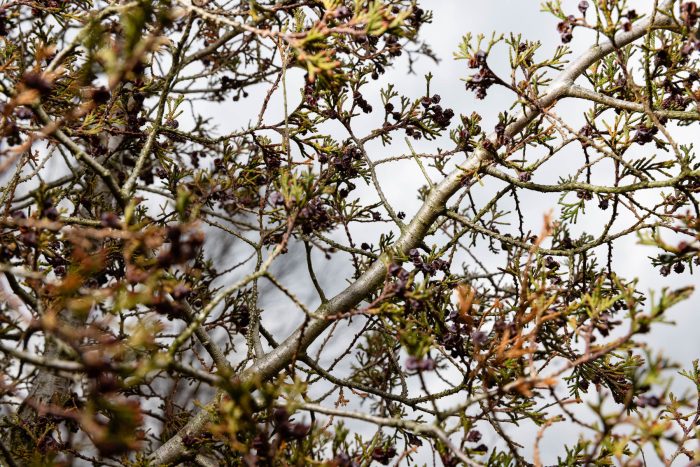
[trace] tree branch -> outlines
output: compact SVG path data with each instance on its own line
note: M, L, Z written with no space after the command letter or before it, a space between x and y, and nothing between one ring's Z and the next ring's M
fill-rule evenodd
M406 226L390 252L386 252L376 261L354 282L343 291L318 307L315 314L324 315L333 315L352 309L365 299L383 283L386 273L386 264L393 260L394 255L403 256L421 244L433 224L444 211L449 199L484 166L492 162L492 153L481 147L474 151L466 161L430 190L416 215ZM656 17L653 23L648 19L638 22L628 31L622 31L615 36L615 44L610 42L594 46L564 69L552 83L547 92L532 106L526 107L501 135L511 138L522 130L547 108L553 105L566 94L576 80L589 66L598 61L617 48L622 47L644 36L648 29L666 28L672 25L672 19L663 13ZM324 319L311 319L298 329L275 349L254 362L252 366L242 372L238 378L241 382L264 381L274 377L297 355L305 350L332 323ZM149 456L149 461L157 465L175 462L187 449L183 440L187 436L196 436L202 433L211 421L222 394L221 391L206 408L201 410L177 433ZM489 138L494 148L498 150L497 135L493 133ZM665 10L674 4L674 0L666 0L659 9Z

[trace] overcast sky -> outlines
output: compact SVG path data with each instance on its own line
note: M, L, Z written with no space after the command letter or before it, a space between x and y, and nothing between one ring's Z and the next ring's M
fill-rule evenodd
M424 75L430 71L434 76L431 92L440 93L443 106L453 108L456 114L470 115L474 110L482 115L484 129L494 128L499 112L507 110L513 101L513 95L493 89L485 100L480 101L464 89L463 79L470 73L464 62L452 58L463 35L468 32L489 36L492 32L522 34L522 39L542 41L539 57L549 56L560 43L556 18L542 12L539 1L521 0L435 0L421 3L426 8L434 8L434 22L425 28L423 37L441 59L439 65L422 58L415 66L416 74L406 74L406 59L402 60L370 88L376 93L367 92L364 97L377 102L379 88L390 82L403 94L412 98L422 95L425 91ZM672 310L669 316L679 322L679 326L657 326L648 337L649 342L686 367L700 355L700 340L696 336L700 321L700 314L696 308L694 298ZM652 268L648 257L656 253L655 249L638 245L635 236L618 242L615 247L614 268L623 278L639 277L641 290L658 290L662 287L678 287L698 284L698 276L672 274L664 279ZM395 209L405 211L409 217L420 207L415 191L426 182L414 162L383 165L378 171L379 180L388 199ZM244 125L257 114L258 104L265 95L261 92L236 105L235 113L231 108L231 103L208 104L208 113L220 121L222 133L233 130L236 125ZM545 196L541 194L522 194L521 199L527 225L534 233L540 230L544 214L556 206L557 196ZM576 428L562 424L545 435L542 445L543 462L555 462L557 455L563 455L563 442L570 444L576 441ZM292 320L279 321L274 304L278 297L272 294L262 299L268 303L263 321L271 328L283 334L292 330L296 323ZM583 112L587 107L584 102L566 101L555 108L556 112L575 128L583 126ZM591 202L586 214L574 230L579 233L588 229L595 235L606 218ZM344 282L337 279L350 271L330 261L320 279L336 293L344 287ZM405 142L398 137L390 147L373 146L371 157L375 159L408 152ZM290 70L288 79L289 105L292 109L301 98L297 90L302 84L302 71ZM539 181L554 181L570 167L561 154L545 174L538 173ZM376 243L383 228L368 224L356 230L358 241ZM572 46L575 56L591 43L592 34L576 29ZM288 278L290 289L313 300L306 277ZM497 52L488 59L492 68L506 77L509 71L506 56ZM475 186L472 193L477 200L487 200L499 185L486 179L485 187ZM282 118L281 95L276 93L265 120L275 122ZM416 151L434 152L437 147L450 148L450 143L445 139L435 142L414 142ZM360 132L376 127L379 111L354 126ZM537 432L531 427L519 431L520 440L528 447ZM698 137L688 131L675 131L675 135L681 143L697 142ZM572 157L571 168L581 164L582 155L573 148L564 157ZM639 13L646 12L652 1L631 1ZM657 199L661 194L649 192L638 198L650 202ZM565 2L567 11L577 14L577 1ZM500 266L496 259L482 252L491 266ZM279 313L283 313L284 304L280 306Z
M540 11L540 1L508 0L481 1L469 0L438 0L430 3L435 12L435 20L427 29L425 36L443 60L438 67L423 62L424 70L432 70L436 77L435 84L458 113L468 114L475 109L492 124L498 113L511 104L510 96L498 95L481 102L475 100L473 94L465 92L459 80L466 75L465 65L450 58L464 32L482 33L489 37L492 31L506 34L510 32L521 34L524 39L542 41L542 54L550 54L560 42L556 29L557 19ZM657 326L647 339L653 347L662 350L670 357L687 368L700 354L700 339L696 336L700 325L697 291L695 296L671 311L669 317L679 322L678 326ZM657 290L663 287L675 288L687 285L700 285L697 275L693 276L687 272L681 275L673 274L665 278L652 268L648 257L657 252L652 248L638 245L636 236L618 242L615 249L614 268L622 277L640 277L640 290ZM556 456L563 454L562 441L570 443L576 439L576 430L563 424L545 434L543 445L543 462L556 462ZM583 103L567 102L556 107L555 111L569 122L578 122L574 128L582 126L581 110L587 108ZM542 202L542 195L529 196L532 202L522 202L527 209L525 217L538 222L544 213L553 203ZM575 29L572 48L579 53L590 44L591 35ZM594 207L582 223L595 232L603 219ZM680 143L699 143L699 135L685 129L674 133ZM400 75L402 82L420 92L419 78ZM641 13L649 10L650 1L639 0L628 2ZM568 12L578 14L576 7L578 1L565 2ZM658 199L659 193L647 193L643 199ZM656 465L655 456L647 456L650 465ZM491 65L496 69L499 64L492 60ZM678 387L689 387L686 383L679 383ZM578 157L573 165L581 163Z
M371 101L378 102L378 89L392 82L401 94L414 98L425 93L424 75L429 72L434 75L431 92L441 94L443 107L452 107L456 114L468 115L475 111L483 116L483 129L494 128L499 112L507 110L513 101L513 95L493 89L484 101L477 100L472 92L466 92L463 80L469 73L465 63L452 58L463 35L468 32L490 36L492 32L522 34L522 39L542 41L539 57L549 56L560 43L555 18L541 11L540 2L535 0L428 0L421 3L424 8L433 8L434 21L423 30L423 38L441 59L438 65L425 57L415 64L415 74L406 74L405 56L376 83L372 83L366 96ZM700 340L697 336L700 320L696 297L673 309L668 316L678 322L679 326L656 326L648 338L649 343L686 367L695 359L700 357ZM618 242L615 247L614 268L623 278L639 277L641 290L658 290L663 287L677 288L688 285L700 285L697 275L692 277L689 272L662 277L652 268L648 257L657 253L653 248L637 245L637 238L631 237ZM386 196L395 209L406 212L409 218L420 206L415 193L425 182L417 164L409 162L379 166L378 176ZM258 87L260 91L237 103L197 103L197 111L219 122L221 133L226 133L246 125L256 118L266 87ZM545 213L556 206L557 196L531 195L523 193L521 197L527 228L538 233ZM271 330L283 335L293 329L297 322L292 319L279 320L287 305L272 292L262 297L265 323ZM562 442L570 444L576 440L576 432L571 426L559 425L557 429L546 433L542 446L542 456L545 463L555 462L557 455L563 455ZM341 278L351 273L346 265L331 261L326 263L321 279L331 292L340 292L345 283ZM576 129L583 123L582 113L587 107L584 103L568 101L557 106L555 111ZM292 109L299 101L304 72L290 69L287 84L289 105ZM291 277L287 274L288 287L313 306L314 298L306 276ZM578 231L591 230L595 233L605 219L592 202L586 216L579 222ZM408 147L400 137L390 147L372 146L371 158L376 159L408 152ZM385 226L366 224L357 229L358 240L376 244ZM266 118L267 123L279 121L283 116L282 97L280 91L273 96ZM571 45L577 56L590 42L593 35L576 29ZM417 151L435 152L436 147L449 148L452 143L444 139L435 142L420 141L412 143ZM472 191L476 200L487 200L498 185L485 178L485 186L475 186ZM489 60L491 67L506 76L509 71L505 57L495 52ZM686 128L673 132L681 143L698 143L700 138ZM380 111L356 124L359 132L377 127ZM549 181L566 172L567 166L554 165L547 173L537 175ZM635 0L630 2L639 13L647 12L651 0ZM527 447L535 436L534 430L525 428L520 439ZM572 167L581 163L581 157L574 148L566 157L572 157ZM648 192L643 195L642 200L658 200L659 193ZM501 266L498 260L481 251L491 266ZM568 11L578 14L575 1L564 2ZM187 130L186 114L180 126ZM286 264L294 263L293 250ZM362 195L372 196L372 190L366 189Z

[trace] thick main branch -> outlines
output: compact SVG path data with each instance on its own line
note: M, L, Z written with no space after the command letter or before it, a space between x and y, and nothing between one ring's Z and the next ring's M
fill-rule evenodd
M651 29L667 28L673 25L673 20L665 14L657 14L654 18L639 22L629 31L621 32L615 36L614 44L610 42L594 46L564 69L552 83L547 92L532 106L528 107L517 116L516 120L507 127L501 140L511 138L523 130L546 109L568 94L575 81L587 68L618 48L625 46L642 37ZM483 148L477 148L466 161L431 189L419 211L405 228L393 247L397 254L406 255L410 249L417 247L424 240L433 224L444 211L449 199L484 167L492 163L491 153ZM294 357L303 352L333 321L320 318L308 321L271 352L256 360L254 364L239 375L241 383L268 380L276 375L288 365ZM343 291L319 307L314 314L324 316L335 315L354 308L378 288L384 281L388 256L386 252L368 268L359 278ZM176 462L188 449L183 439L197 436L206 430L207 424L211 421L221 394L204 409L199 411L179 432L151 454L149 461L156 465ZM660 12L667 11L673 4L675 0L666 0L659 7ZM490 135L493 148L498 149L496 135Z

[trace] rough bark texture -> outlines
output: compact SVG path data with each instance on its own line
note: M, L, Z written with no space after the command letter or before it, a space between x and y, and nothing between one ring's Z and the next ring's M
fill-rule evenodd
M34 452L55 441L52 436L54 419L49 412L51 408L64 408L71 398L73 381L70 376L62 375L51 369L42 367L37 372L30 391L20 406L16 414L7 420L12 426L6 433L4 443L12 447L14 452L24 453L21 459L31 459ZM48 361L60 359L62 355L61 346L54 337L46 335L42 357ZM61 317L61 321L72 328L76 328L85 323L74 316L66 316L64 312ZM29 460L25 465L30 465ZM13 459L17 463L19 459Z

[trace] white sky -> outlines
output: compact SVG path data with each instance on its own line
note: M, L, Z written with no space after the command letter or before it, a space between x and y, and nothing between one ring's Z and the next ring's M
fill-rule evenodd
M442 95L442 106L453 108L456 115L477 112L483 116L482 127L487 130L494 127L499 112L507 110L512 102L512 97L493 88L485 100L477 101L472 92L467 92L462 81L469 73L465 63L453 60L452 56L465 32L489 36L494 31L498 33L521 33L524 39L542 41L541 56L549 55L560 42L555 18L540 11L540 2L532 0L428 0L421 3L424 8L433 9L435 16L433 23L424 29L423 37L442 60L438 65L425 58L416 63L416 75L406 74L406 59L402 60L376 83L364 94L378 110L378 88L389 82L394 83L400 93L412 98L422 95L425 89L424 75L430 71L434 75L431 92ZM697 298L693 298L669 312L669 317L679 322L678 326L656 326L648 338L649 343L686 367L696 358L700 358L700 340L696 336L700 323L700 314L696 308ZM672 274L664 279L652 268L648 257L657 252L652 248L639 246L634 237L616 243L614 267L623 277L639 277L641 290L658 290L662 287L677 287L700 284L697 276ZM409 218L420 207L415 192L425 181L414 162L381 165L377 174L385 193L396 210L405 211ZM257 117L258 105L265 95L263 90L258 94L252 93L250 97L237 103L201 103L197 110L219 122L221 134L245 125ZM523 193L521 199L528 228L538 233L544 213L555 207L556 197L528 196ZM542 456L545 463L556 462L556 456L563 454L562 442L573 443L576 438L575 430L562 426L547 433L542 442ZM263 298L269 305L263 318L272 330L284 334L295 326L295 320L278 319L287 304L275 306L276 297ZM328 293L341 291L345 282L341 278L349 272L344 266L330 261L319 278L331 289ZM556 107L556 111L576 128L582 125L582 111L587 107L579 102L566 102ZM309 303L313 302L313 293L309 293L309 282L305 275L287 276L288 287ZM371 157L375 159L408 152L408 148L398 136L389 148L373 145ZM303 72L290 69L287 87L291 108L298 102ZM382 229L367 223L365 228L357 229L357 240L376 244ZM603 221L594 201L580 225L595 231ZM265 119L269 122L279 121L282 116L282 99L279 91L273 98ZM434 152L437 147L450 148L452 144L444 139L437 142L412 142L417 151ZM591 35L576 29L571 47L580 52L590 41ZM675 133L681 143L699 143L699 137L686 129ZM381 112L375 110L374 114L356 126L357 131L373 128ZM486 178L486 186L473 188L475 199L485 199L493 189ZM499 62L495 53L488 61L494 70L509 73L507 62ZM650 0L638 0L629 2L639 13L647 11ZM534 438L535 431L521 431L523 444ZM564 3L569 12L578 14L575 0ZM555 166L550 169L553 180L559 170L568 168ZM187 111L180 127L187 130ZM582 157L574 151L569 155L573 158ZM580 164L580 158L571 163Z
M523 39L541 41L540 57L549 56L560 43L555 18L540 11L540 2L527 0L433 0L423 2L422 7L434 10L434 21L423 30L423 37L442 60L438 65L425 58L416 64L416 75L406 74L406 59L402 60L376 83L372 84L364 95L378 110L378 88L392 82L401 94L414 98L425 93L424 75L430 71L434 76L431 91L441 94L443 108L452 107L456 114L470 115L474 110L483 116L482 128L489 130L495 125L499 112L507 110L512 102L512 96L493 87L484 101L477 100L472 92L467 92L462 81L469 73L465 63L451 58L465 32L482 33L488 38L492 32L522 34ZM700 357L700 340L695 336L700 323L700 314L696 308L697 299L693 298L669 312L669 317L678 321L678 326L656 326L648 338L649 343L686 367L696 358ZM635 237L620 240L615 246L614 268L623 278L639 277L641 290L658 290L662 287L676 288L687 285L700 285L697 276L672 274L664 279L652 268L648 257L657 253L654 249L638 245ZM378 171L380 183L388 199L396 210L405 211L409 218L420 206L415 190L425 182L415 162L409 162L383 165ZM221 133L227 132L255 117L257 106L265 94L251 94L243 103L207 104L213 115L222 124ZM544 463L556 462L557 455L564 455L563 443L573 444L577 437L577 429L561 424L545 434L541 445ZM544 214L554 207L558 196L529 195L522 193L521 198L527 226L535 232L539 231ZM266 299L264 323L283 334L294 329L296 320L279 321L279 315L288 304L283 304L275 311L275 299L272 295ZM556 112L576 129L583 125L582 112L588 107L580 101L566 101L555 108ZM320 280L333 290L340 291L346 283L337 279L349 271L331 261L322 272ZM606 218L592 200L585 216L579 223L581 230L591 230L594 236ZM401 137L397 137L391 146L374 145L371 157L375 159L409 152ZM290 70L287 84L289 104L292 109L300 99L298 91L302 83L302 71ZM375 244L384 228L369 224L356 230L356 242L367 241ZM306 276L287 277L290 289L313 301ZM577 56L590 42L593 34L577 29L571 46ZM281 95L276 93L265 118L269 123L282 119ZM434 152L437 147L450 148L451 144L444 139L437 142L411 142L417 151ZM376 112L354 126L361 133L375 127L381 112ZM493 69L506 77L509 71L507 61L500 61L497 52L488 60ZM548 173L536 175L554 180L560 171L570 168L559 157ZM528 447L537 432L531 427L518 431L519 440ZM485 187L473 188L475 198L485 200L494 189L486 178ZM686 130L675 133L681 143L698 142L698 136ZM640 13L647 11L651 2L647 0L629 2ZM581 163L582 155L574 150L567 157L573 157L572 168ZM577 14L577 1L565 2L566 11ZM648 193L644 199L657 199L659 193ZM429 458L420 458L421 462L430 462ZM648 457L649 465L654 465L653 459Z

